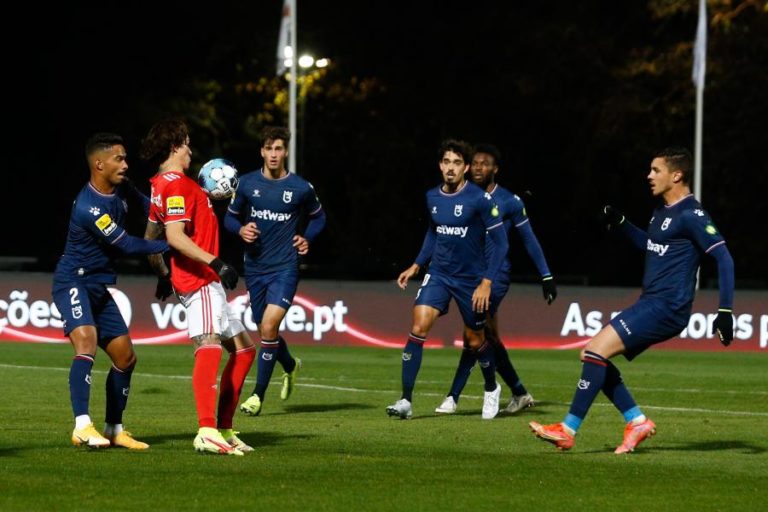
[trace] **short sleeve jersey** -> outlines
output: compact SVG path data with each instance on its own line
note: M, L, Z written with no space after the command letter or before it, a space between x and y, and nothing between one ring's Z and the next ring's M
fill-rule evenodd
M293 238L296 234L300 217L304 214L314 215L320 212L322 207L311 184L299 176L289 173L278 179L270 179L264 176L263 170L259 169L242 176L236 193L229 207L229 211L245 223L254 222L261 233L255 242L247 245L245 252L245 270L247 274L264 274L298 266L298 253L293 244Z
M183 173L174 171L159 174L151 179L151 202L148 221L165 225L176 222L184 222L184 233L199 247L215 256L219 255L219 232L218 221L209 198L198 184ZM193 260L173 250L170 257L171 267L171 281L174 288L179 294L189 294L211 282L220 280L218 276L208 265Z
M503 224L499 210L489 194L474 184L467 182L461 189L453 193L447 193L439 186L428 191L426 195L427 205L430 218L430 228L435 232L435 243L429 268L429 273L439 273L448 276L466 278L476 278L482 275L486 268L485 243L487 230L501 228Z
M116 284L116 273L114 267L114 259L121 252L112 245L127 234L122 226L128 210L124 188L118 187L113 194L102 194L89 183L79 193L73 203L65 248L54 272L54 283L78 280L107 284Z
M692 194L671 205L664 205L654 210L648 229L643 287L643 297L660 298L679 311L689 311L692 305L695 291L696 275L702 255L725 243L724 239L710 218Z

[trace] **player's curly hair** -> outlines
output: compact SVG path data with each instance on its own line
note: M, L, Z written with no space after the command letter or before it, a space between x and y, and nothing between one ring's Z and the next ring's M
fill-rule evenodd
M159 121L152 126L147 135L141 142L140 157L145 160L156 166L166 160L174 148L181 146L186 142L189 135L189 131L186 124L183 120L176 118L168 118Z
M466 164L471 162L473 154L471 145L464 141L455 139L446 139L441 144L438 156L438 162L442 160L446 152L449 151L453 152L461 156Z
M474 154L481 153L489 154L493 159L494 165L499 166L501 159L501 154L499 149L494 145L487 143L477 143L474 148Z
M673 170L680 171L682 175L682 182L686 185L690 185L693 177L693 157L690 151L684 147L669 147L655 153L655 157L664 159L668 166Z

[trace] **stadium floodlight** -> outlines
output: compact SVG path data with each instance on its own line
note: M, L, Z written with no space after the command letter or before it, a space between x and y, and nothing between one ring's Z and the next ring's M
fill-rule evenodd
M298 61L298 65L302 68L306 69L311 67L315 64L315 60L313 56L307 54L303 54L305 55L300 56Z

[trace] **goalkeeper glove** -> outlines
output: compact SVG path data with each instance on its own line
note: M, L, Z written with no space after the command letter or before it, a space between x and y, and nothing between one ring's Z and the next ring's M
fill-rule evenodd
M238 280L238 274L235 269L218 258L214 258L208 265L217 273L223 286L228 289L233 289L236 287Z
M555 282L553 276L547 275L542 278L542 287L544 299L546 300L548 305L550 305L556 299L557 295L557 290Z
M605 205L600 215L602 223L607 225L607 229L618 228L625 220L625 216L621 212L610 205Z
M716 332L719 337L721 344L728 347L733 339L733 321L732 312L730 309L720 308L712 326L713 336Z

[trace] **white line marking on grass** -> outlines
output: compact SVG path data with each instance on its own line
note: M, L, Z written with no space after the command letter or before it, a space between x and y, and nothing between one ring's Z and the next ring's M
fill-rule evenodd
M733 411L718 409L691 408L642 405L643 409L673 412L679 412L755 417L768 417L768 412L740 411ZM320 384L296 383L300 387L359 393L367 393L397 395L397 390L367 389ZM28 370L46 370L64 372L68 372L69 368L20 365L0 364L0 368ZM191 380L191 376L140 373L136 372L136 376L174 380ZM445 397L443 393L420 392L416 395L423 397ZM477 400L481 400L483 396L463 394L461 398ZM596 403L592 405L602 407L614 407L609 403ZM563 402L548 402L547 403L566 406L571 404ZM101 374L107 374L109 371L93 370L92 373ZM673 392L688 390L662 389L661 391ZM246 379L247 382L253 379Z

